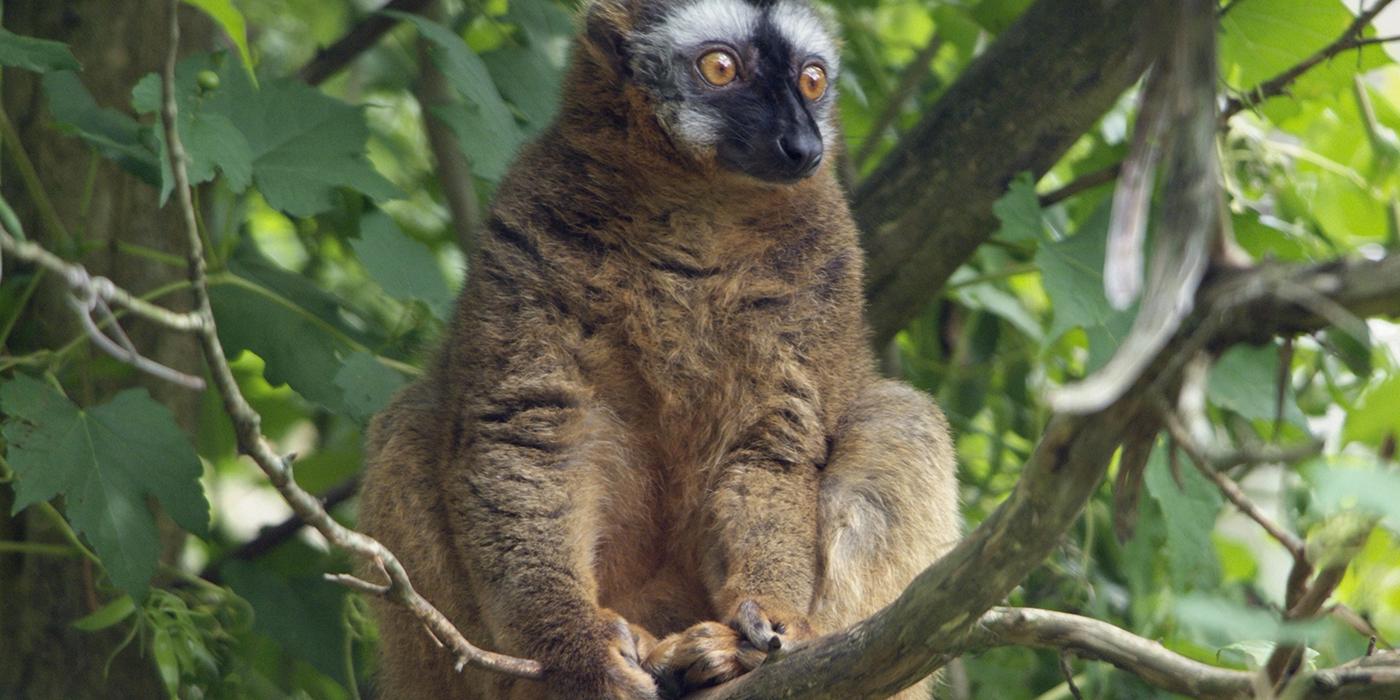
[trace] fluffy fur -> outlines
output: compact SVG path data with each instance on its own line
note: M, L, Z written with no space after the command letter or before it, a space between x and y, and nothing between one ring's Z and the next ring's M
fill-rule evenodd
M828 159L815 174L792 185L773 185L721 168L712 158L683 147L656 115L657 94L631 80L629 38L655 29L668 13L650 0L600 0L589 8L555 124L524 150L498 192L445 343L424 378L396 397L371 425L360 523L400 556L418 589L478 645L544 662L548 678L542 685L469 669L460 674L409 613L376 603L382 639L381 687L392 698L654 698L732 677L757 665L767 648L841 628L887 604L916 574L950 547L959 534L953 451L943 417L925 395L876 376L862 318L861 257L855 228Z

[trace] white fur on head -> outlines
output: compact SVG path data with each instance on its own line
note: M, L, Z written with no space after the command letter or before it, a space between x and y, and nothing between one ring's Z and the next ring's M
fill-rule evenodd
M788 0L782 0L775 4L768 14L771 21L797 54L815 56L821 59L826 65L829 74L834 77L839 66L839 52L826 23L811 7Z

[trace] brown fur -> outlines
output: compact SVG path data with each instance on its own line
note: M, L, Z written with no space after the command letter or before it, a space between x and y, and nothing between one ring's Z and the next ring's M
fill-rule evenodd
M480 671L452 672L452 661L405 611L377 604L382 640L381 686L389 698L653 698L660 692L649 671L673 691L722 680L752 668L763 655L745 640L776 632L780 643L839 629L878 610L959 536L953 451L943 417L927 398L903 385L877 379L862 318L861 259L855 227L829 165L795 186L768 185L718 170L704 154L681 153L656 124L645 96L624 80L606 33L625 34L630 20L623 4L596 4L574 57L557 123L523 151L498 193L445 344L424 379L399 395L372 425L360 524L399 555L419 590L479 646L544 662L549 680L543 685Z

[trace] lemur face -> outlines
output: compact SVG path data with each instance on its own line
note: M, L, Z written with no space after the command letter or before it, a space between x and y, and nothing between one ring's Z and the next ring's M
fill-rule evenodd
M832 121L838 60L835 41L816 11L798 0L690 0L668 4L635 33L630 44L632 74L655 99L659 121L675 141L695 153L713 156L720 166L769 182L792 183L813 174L837 133Z

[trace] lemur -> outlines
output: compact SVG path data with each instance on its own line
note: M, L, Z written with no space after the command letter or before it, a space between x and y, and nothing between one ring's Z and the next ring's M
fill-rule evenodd
M446 337L424 377L399 394L371 425L359 522L400 556L417 588L477 645L542 662L546 680L527 681L470 669L461 674L408 612L379 603L384 698L657 698L674 696L746 673L774 651L844 627L882 608L960 537L954 451L945 419L927 396L877 373L862 311L862 256L852 216L832 170L840 139L836 120L837 44L819 13L799 0L594 0L584 8L556 121L523 149L496 194ZM925 686L902 697L929 697Z

